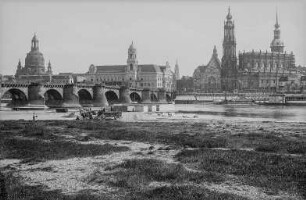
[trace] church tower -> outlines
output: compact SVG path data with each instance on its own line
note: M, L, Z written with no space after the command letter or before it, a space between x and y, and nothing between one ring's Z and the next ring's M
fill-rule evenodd
M180 78L179 67L178 62L176 59L175 69L174 70L175 76L175 80L179 80Z
M223 49L223 53L221 69L221 82L222 90L225 91L232 91L236 88L237 76L237 67L236 46L236 41L234 29L235 28L234 23L232 20L232 16L229 7L228 12L228 13L226 17L226 21L224 23L224 30Z
M52 68L50 60L49 59L47 70L47 74L52 75L53 71L52 73Z
M17 64L17 69L15 74L15 78L16 76L18 78L19 75L22 75L22 67L20 59L19 58L18 66Z
M127 81L130 82L130 86L136 84L137 77L138 73L138 67L137 52L135 47L134 46L133 41L128 50L128 55L126 71L127 73Z
M278 15L276 11L276 22L274 28L275 26L274 33L274 37L271 43L270 47L272 52L279 53L283 53L284 49L284 44L282 40L281 42L280 35L280 25L278 23Z

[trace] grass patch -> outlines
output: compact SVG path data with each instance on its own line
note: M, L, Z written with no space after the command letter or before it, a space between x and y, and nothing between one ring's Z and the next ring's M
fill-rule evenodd
M112 186L120 187L124 188L140 190L147 186L151 181L164 182L176 183L183 182L189 182L200 183L204 181L209 182L219 183L224 181L223 177L215 173L205 172L199 172L189 171L184 168L182 164L168 163L160 160L152 159L131 159L124 162L108 170L121 169L117 170L110 175L116 178L108 183ZM97 176L93 176L95 180Z
M101 155L108 154L112 152L126 151L130 148L124 147L116 147L109 144L102 145L86 144L79 144L71 142L63 141L56 141L46 142L42 140L34 139L36 140L26 140L18 138L12 138L10 139L6 139L3 144L5 149L7 150L6 158L10 158L23 159L24 162L35 161L40 161L52 159L65 159L75 157L83 157Z
M258 152L254 152L234 150L227 151L207 149L201 149L199 150L184 150L176 156L178 160L184 163L192 163L196 165L198 169L213 172L224 174L231 174L243 177L243 181L247 184L265 188L277 192L278 190L282 190L290 192L301 192L306 189L305 185L306 169L306 159L302 157L291 157L272 154L267 154Z
M187 185L185 186L173 186L167 187L167 186L156 188L155 189L137 193L132 195L128 198L131 199L140 200L145 200L149 199L154 200L162 199L175 200L179 199L180 200L247 200L247 198L244 198L233 194L225 193L220 193L206 189L201 188L195 186Z
M43 186L42 185L32 186L25 185L21 182L19 178L14 176L12 172L5 174L5 182L6 190L8 194L8 200L108 200L117 199L112 197L110 194L100 194L99 196L93 195L88 191L84 190L77 194L71 195L64 195L61 190L49 190Z

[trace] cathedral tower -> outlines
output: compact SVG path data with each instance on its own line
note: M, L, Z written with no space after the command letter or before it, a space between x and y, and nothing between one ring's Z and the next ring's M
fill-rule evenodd
M278 15L276 11L276 22L274 28L275 26L274 33L274 37L271 43L270 47L272 52L281 53L283 53L284 49L284 44L282 40L281 42L280 35L280 25L278 23Z
M128 82L135 82L137 79L138 67L137 52L135 47L134 46L133 41L128 50L127 68L126 69L127 74L127 78Z
M235 28L234 23L232 20L232 16L229 7L228 12L228 13L226 17L226 21L224 23L224 30L223 49L223 53L221 69L221 80L222 90L225 91L232 91L236 88L237 76L237 67L236 46L236 41L234 29Z

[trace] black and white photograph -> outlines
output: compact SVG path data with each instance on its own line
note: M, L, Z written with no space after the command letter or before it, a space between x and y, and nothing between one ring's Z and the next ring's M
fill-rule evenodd
M306 200L306 0L300 0L83 0L1 0L0 5L0 200Z

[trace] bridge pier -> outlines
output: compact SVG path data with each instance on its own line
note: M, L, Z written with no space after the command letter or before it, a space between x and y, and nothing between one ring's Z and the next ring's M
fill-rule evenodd
M166 91L163 89L159 89L158 93L158 97L159 103L167 103L166 98Z
M63 94L64 104L63 102L62 107L81 107L81 105L79 103L79 99L77 91L77 88L72 84L68 84L64 86L63 90Z
M38 83L33 83L28 86L28 102L27 106L34 107L42 107L42 108L46 107L45 104L44 96L42 90L42 85Z
M120 88L119 93L120 98L119 99L121 103L130 103L132 102L130 98L130 94L129 96L130 91L128 87L124 86Z
M107 99L105 95L105 90L104 86L100 85L99 86L98 84L93 87L93 106L98 107L105 107L109 105Z
M142 92L142 103L151 103L150 90L146 88L146 90L145 88Z

